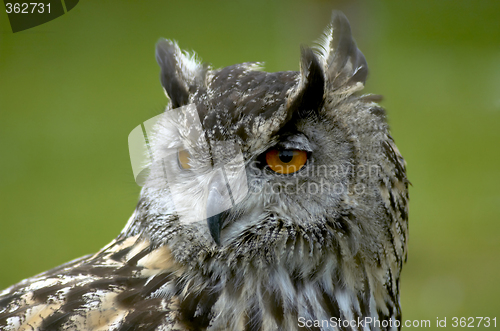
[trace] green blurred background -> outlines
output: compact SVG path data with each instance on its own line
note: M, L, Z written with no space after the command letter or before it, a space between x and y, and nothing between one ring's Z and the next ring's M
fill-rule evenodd
M328 25L332 9L341 9L349 17L357 43L367 58L370 70L366 91L383 95L393 135L408 164L408 173L411 183L409 257L403 272L401 292L404 319L430 319L434 328L436 318L452 317L487 316L499 318L500 276L500 155L500 1L376 1L186 1L173 3L169 1L81 1L72 11L48 23L15 34L11 32L6 13L0 10L0 288L85 254L95 252L118 234L134 209L139 191L132 176L127 143L128 134L138 124L160 113L167 102L159 83L153 47L160 37L177 39L183 49L196 50L202 59L216 67L247 61L264 61L268 71L297 70L301 44L311 45Z

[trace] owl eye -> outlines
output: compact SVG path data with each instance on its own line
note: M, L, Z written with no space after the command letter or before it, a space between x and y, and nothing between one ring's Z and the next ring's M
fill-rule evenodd
M189 163L191 156L189 152L187 150L183 149L179 149L178 152L178 163L181 168L186 170L191 168L191 166L189 164Z
M265 158L266 162L270 169L277 173L282 174L291 174L296 172L302 168L305 164L307 160L307 152L303 150L293 149L287 149L281 150L275 149L271 149L266 153Z

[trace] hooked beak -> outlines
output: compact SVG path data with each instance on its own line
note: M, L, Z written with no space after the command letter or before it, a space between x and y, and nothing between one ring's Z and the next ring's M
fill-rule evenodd
M216 243L216 244L220 246L220 232L222 225L221 213L218 214L207 218L207 222L210 234Z
M231 208L234 204L230 189L227 183L227 177L222 169L214 176L209 185L209 190L207 200L207 223L210 234L218 246L221 244L220 238L220 234L224 221L222 217L223 212Z

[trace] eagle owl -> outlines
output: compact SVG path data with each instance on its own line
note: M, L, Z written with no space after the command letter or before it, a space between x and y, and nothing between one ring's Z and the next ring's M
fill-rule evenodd
M0 293L0 330L382 330L391 330L400 328L399 279L405 258L408 229L408 182L405 172L405 163L389 132L385 112L377 103L377 96L361 94L368 71L366 61L354 42L348 21L342 13L335 12L317 48L301 48L300 71L266 73L257 63L245 63L217 69L201 63L194 56L182 51L174 41L159 40L156 51L162 85L171 102L153 127L146 145L151 157L138 204L123 231L98 253L80 258L14 285Z

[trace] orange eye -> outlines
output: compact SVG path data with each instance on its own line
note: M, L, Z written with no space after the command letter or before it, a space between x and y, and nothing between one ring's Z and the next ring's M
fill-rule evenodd
M186 170L191 168L191 166L189 164L190 159L191 157L190 153L186 150L178 150L178 162L181 168Z
M278 173L283 174L289 174L294 173L301 169L305 164L307 160L307 152L303 150L291 149L282 150L272 149L266 153L266 161L271 170Z

